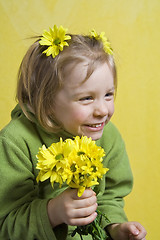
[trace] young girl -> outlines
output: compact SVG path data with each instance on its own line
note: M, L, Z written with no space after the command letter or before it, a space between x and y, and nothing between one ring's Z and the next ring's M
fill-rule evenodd
M110 221L108 225L103 222L103 227L110 235L110 239L119 240L145 240L146 230L137 222L128 222L123 209L124 205L124 197L132 190L132 175L124 143L117 129L110 121L114 111L114 97L117 85L115 64L111 47L103 32L99 35L93 30L88 36L66 34L66 29L54 27L50 32L45 32L28 50L21 64L18 77L17 99L19 103L12 112L12 121L0 132L0 160L1 164L0 171L1 180L0 189L0 239L5 240L36 240L50 240L79 239L78 234L71 238L71 233L76 226L90 224L97 216L96 210L98 206L101 211L106 214ZM71 138L77 135L91 137L100 146L104 148L106 154L103 161L105 167L109 168L105 178L100 182L98 195L91 189L86 189L81 197L77 197L77 190L68 188L65 184L60 189L58 183L53 189L48 181L37 183L36 178L38 174L36 167L37 161L36 156L40 147L44 144L48 147L54 142L58 142L61 136L64 139ZM90 234L83 239L91 239Z

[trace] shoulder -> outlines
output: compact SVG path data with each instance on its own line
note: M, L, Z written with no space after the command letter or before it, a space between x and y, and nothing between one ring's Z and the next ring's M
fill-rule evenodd
M12 111L12 119L0 132L0 148L7 149L17 149L17 151L21 151L28 155L29 154L35 156L39 149L43 144L47 146L48 146L54 141L56 137L55 134L50 134L45 131L38 123L36 120L33 122L28 119L24 114L22 111L17 111L13 116L13 111L15 113L15 109Z
M12 119L0 132L0 138L4 138L17 139L21 140L27 136L32 134L34 132L34 128L33 123L28 120L23 114L21 114L15 118Z
M42 145L40 141L39 136L37 129L36 124L32 122L27 119L23 112L19 112L13 117L12 118L10 122L0 131L0 146L1 152L3 151L12 152L22 153L26 155L26 156L30 156L30 154L31 150L32 150L34 154L38 151L38 147Z

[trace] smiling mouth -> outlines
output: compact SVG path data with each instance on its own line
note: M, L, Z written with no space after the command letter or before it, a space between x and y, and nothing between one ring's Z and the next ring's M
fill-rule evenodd
M103 123L91 124L89 124L85 125L91 128L98 128L96 129L103 127L104 125L104 121Z

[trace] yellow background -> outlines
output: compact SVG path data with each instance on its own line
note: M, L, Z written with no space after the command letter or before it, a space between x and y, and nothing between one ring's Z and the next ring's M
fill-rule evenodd
M160 146L160 100L159 102L160 82L160 0L27 0L0 0L0 108L1 112L0 121L0 129L10 120L10 112L15 104L16 77L18 68L22 58L32 41L27 39L31 36L43 33L43 29L47 29L55 24L65 26L73 33L87 33L90 29L95 28L98 32L105 31L111 42L114 50L118 71L118 91L115 104L116 109L113 121L120 130L125 141L128 151L135 180L133 192L126 199L126 210L129 220L135 220L141 222L148 231L147 240L156 240L160 239L160 232L159 228L160 218Z

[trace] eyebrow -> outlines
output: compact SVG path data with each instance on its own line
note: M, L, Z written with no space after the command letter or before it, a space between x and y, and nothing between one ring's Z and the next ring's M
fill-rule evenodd
M78 92L72 95L72 97L78 97L82 95L87 95L88 96L93 94L93 92L87 92L81 91L83 92Z
M78 92L72 95L73 99L74 97L78 97L82 95L86 95L89 96L94 94L94 91L85 91L87 92L83 91L79 91L81 92ZM115 90L114 85L113 87L107 90L106 92L114 92Z
M107 91L115 91L115 87L113 86L112 88Z

